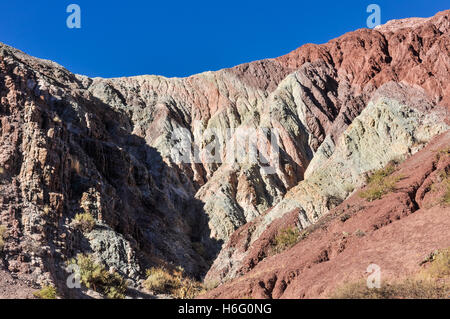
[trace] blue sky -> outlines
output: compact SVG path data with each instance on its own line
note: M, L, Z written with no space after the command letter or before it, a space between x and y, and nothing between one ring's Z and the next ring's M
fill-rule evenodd
M366 9L369 4L375 3L381 6L381 22L413 16L424 17L432 16L437 12L450 8L448 0L401 0L341 1L261 0L194 1L140 0L117 1L113 0L43 0L39 1L21 0L8 1L3 0L0 9L0 41L22 50L31 55L56 61L73 72L86 75L107 77L155 74L170 76L185 76L209 70L216 70L255 60L283 55L306 43L323 43L346 32L365 27L367 16ZM82 29L69 29L66 25L66 7L72 3L78 4L82 9Z

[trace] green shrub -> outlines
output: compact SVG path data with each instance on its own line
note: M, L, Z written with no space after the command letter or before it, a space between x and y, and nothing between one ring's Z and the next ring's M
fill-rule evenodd
M384 168L380 169L376 171L369 177L367 181L368 183L379 182L383 180L385 178L391 175L395 170L395 165L391 163L390 163Z
M79 254L76 258L71 260L68 264L76 264L80 269L80 280L86 287L102 294L106 296L110 299L124 299L127 288L125 280L117 273L107 271L103 265L96 263L90 255Z
M94 228L96 224L96 220L94 218L91 214L86 212L87 213L77 214L74 219L74 226L77 228L81 229L83 232L87 233L91 232Z
M368 184L365 190L359 193L359 196L366 199L370 201L376 200L382 198L382 196L391 192L395 190L395 184L400 180L401 176L390 176L395 170L395 166L392 162L384 168L376 171L366 180Z
M205 290L202 284L190 278L185 276L182 269L173 270L169 270L163 267L158 267L147 270L147 278L144 283L144 288L157 294L168 294L180 299L192 299Z
M273 249L274 253L279 253L288 249L292 247L300 241L300 232L298 228L294 226L294 227L287 228L280 231L277 235L274 240Z
M6 230L6 227L1 225L0 226L0 251L3 250L4 246L4 242Z
M447 206L450 205L450 182L447 182L446 188L446 192L445 192L443 197L442 199L443 203Z
M33 293L34 297L40 299L57 299L57 291L55 287L51 286L45 286L40 290L38 291Z

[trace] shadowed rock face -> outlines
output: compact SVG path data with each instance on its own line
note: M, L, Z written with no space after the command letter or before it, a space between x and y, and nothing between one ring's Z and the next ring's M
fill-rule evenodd
M9 47L2 46L0 67L1 123L1 146L0 223L6 229L3 251L5 266L10 272L22 274L39 283L54 281L61 285L60 290L64 292L65 274L63 269L67 260L80 252L93 253L110 268L135 281L139 280L150 265L164 261L183 266L189 274L200 274L207 269L207 262L192 247L193 242L199 242L202 235L207 233L207 221L202 211L202 204L192 196L194 192L192 182L177 169L166 164L157 150L147 144L144 139L132 133L132 123L127 115L94 97L86 88L88 79L71 74L56 64L31 58ZM90 234L83 234L72 225L75 214L89 212L99 223ZM215 246L208 238L203 243Z
M434 136L448 130L450 101L448 82L450 71L449 10L428 19L409 19L390 22L373 30L358 30L321 45L308 44L282 57L254 62L215 72L208 72L186 78L169 78L150 76L111 79L91 78L73 74L53 62L36 59L5 45L0 45L0 114L1 118L0 159L0 222L8 228L4 251L6 268L40 283L64 280L63 262L80 252L92 252L104 263L137 283L147 267L164 261L183 266L189 274L202 275L209 269L209 263L227 242L207 276L208 281L225 281L233 278L247 266L244 261L253 258L253 246L274 221L294 215L300 219L302 227L310 226L350 195L349 187L361 187L365 172L381 167L394 157L405 157L415 153ZM243 133L264 129L276 130L278 135L274 141L265 133L261 140L265 148L279 146L279 164L268 174L262 161L227 161L226 155L238 145ZM100 223L94 231L85 236L70 224L76 213L90 212ZM189 138L189 147L180 153L176 131ZM217 147L213 162L206 153L194 154L212 143ZM180 162L179 154L189 159Z

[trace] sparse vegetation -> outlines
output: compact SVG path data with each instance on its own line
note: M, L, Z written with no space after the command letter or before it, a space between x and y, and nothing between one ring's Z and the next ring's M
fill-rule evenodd
M391 284L384 284L381 288L377 289L378 288L369 289L365 281L362 281L345 285L339 288L331 297L333 299L441 299L448 298L449 290L450 288L436 282L424 280L407 279L403 281Z
M176 276L164 268L160 267L161 268L152 268L148 270L146 274L147 278L144 284L145 288L155 293L160 294L171 293L180 287L180 280L179 276Z
M387 177L391 175L395 170L395 164L390 162L385 168L375 171L368 179L368 183L378 182L378 181L382 180Z
M448 171L444 170L445 171L441 172L440 177L442 180L442 182L444 190L444 194L442 198L442 202L445 206L449 206L450 204L450 175Z
M274 239L274 241L272 249L275 255L276 254L282 252L294 246L294 245L300 241L300 232L298 228L294 226L281 230L278 234Z
M218 281L209 281L211 282L207 282L204 284L204 288L207 292L208 291L212 290L216 288L220 285L220 282Z
M4 246L4 242L6 230L6 227L2 225L0 225L0 251L3 250Z
M340 217L340 221L343 222L347 221L350 217L350 216L349 214L345 214Z
M450 248L440 251L436 251L430 254L428 259L423 264L429 263L428 267L421 272L421 276L427 279L434 278L443 278L450 277Z
M439 178L443 181L442 182L444 189L444 194L442 198L442 202L445 206L449 206L450 204L450 178L449 167L447 166L440 174ZM438 161L439 160L445 156L450 156L450 147L447 147L439 150L438 151L436 156Z
M127 286L125 281L117 272L110 272L102 265L94 261L93 257L89 255L79 254L76 258L71 260L68 264L76 264L80 269L80 280L86 287L102 294L106 296L110 299L124 299Z
M168 294L180 299L192 299L204 291L205 289L202 284L184 275L184 271L179 268L175 270L170 270L164 267L158 267L147 270L147 278L144 284L144 288L157 294Z
M450 293L450 286L449 282L450 272L450 248L432 253L422 264L428 266L423 269L415 276L390 283L385 283L378 289L376 288L368 289L366 281L362 281L346 284L338 288L330 297L334 299L423 299L445 299L449 297Z
M359 229L355 231L354 235L356 235L358 237L362 237L366 236L366 233L363 231Z
M193 299L200 294L205 291L205 290L202 284L190 278L183 278L182 282L182 286L176 291L175 295L177 298L184 299Z
M364 191L360 192L359 196L366 199L369 201L373 201L381 198L385 195L395 190L396 183L400 180L401 176L390 176L395 170L395 164L391 161L385 168L375 171L367 180L368 185Z
M429 186L428 191L430 191L434 193L436 192L440 192L442 190L444 191L442 196L439 201L441 203L445 206L450 206L450 175L449 170L445 169L440 172L439 172L437 181L433 183L433 184ZM447 168L450 169L450 167Z
M351 194L354 190L355 188L352 184L348 183L344 185L344 189L347 194Z
M33 293L34 297L40 299L57 299L57 295L58 295L56 288L52 286L45 286L40 290L38 291Z
M96 221L93 216L89 213L85 212L86 213L78 214L76 215L73 223L74 227L81 229L83 232L87 233L91 232L94 228L96 224Z
M446 147L448 148L444 148L437 151L436 158L438 160L444 156L450 156L450 147Z

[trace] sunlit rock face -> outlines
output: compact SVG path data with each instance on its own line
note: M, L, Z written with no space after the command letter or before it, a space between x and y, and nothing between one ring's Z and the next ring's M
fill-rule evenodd
M57 282L65 278L64 263L78 253L92 253L109 268L115 269L138 285L148 267L163 263L180 264L190 275L204 275L216 258L207 278L231 278L236 274L246 250L275 219L298 209L303 225L312 224L351 194L350 189L360 187L365 172L380 167L392 159L414 154L434 136L448 129L450 100L449 10L428 19L409 19L391 22L372 30L364 29L349 33L322 45L305 45L282 57L254 62L215 72L208 72L185 78L150 76L111 79L91 78L74 74L53 62L36 59L5 45L0 45L0 110L1 122L0 175L0 222L8 229L3 251L8 269L38 283ZM92 233L84 234L73 226L74 215L85 212L92 214L99 223ZM241 226L248 230L246 249L239 251L231 249L230 239Z
M315 223L323 216L340 204L356 190L364 185L369 172L383 168L390 162L400 162L423 148L434 137L449 130L449 114L447 108L434 106L423 94L410 87L391 82L379 89L363 111L340 136L335 143L328 137L319 148L305 173L305 179L287 192L282 200L248 227L242 229L247 235L236 242L231 241L221 252L207 276L208 281L218 277L225 281L234 278L242 268L248 255L252 253L252 245L270 227L273 222L295 212L298 216L297 226L302 230ZM245 239L245 250L236 249L236 245L241 246Z

